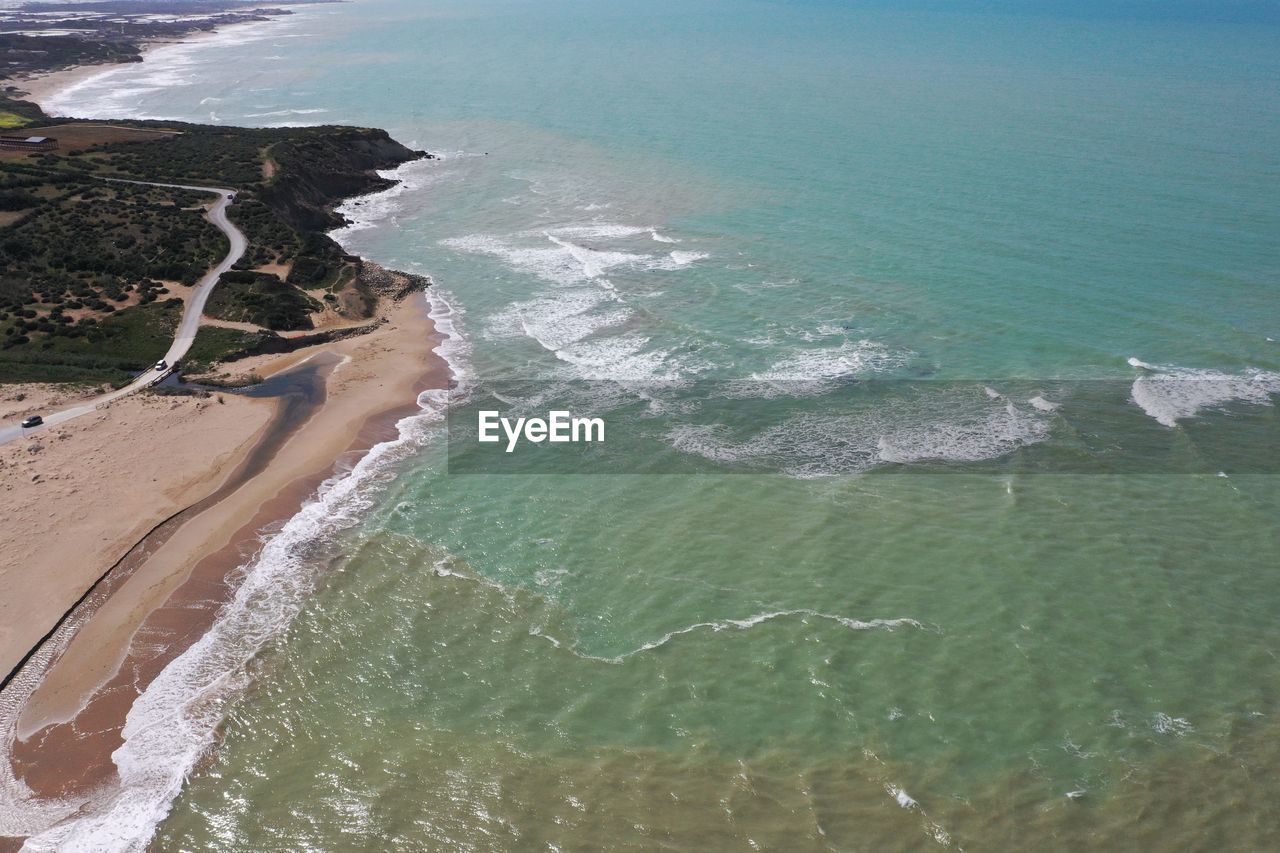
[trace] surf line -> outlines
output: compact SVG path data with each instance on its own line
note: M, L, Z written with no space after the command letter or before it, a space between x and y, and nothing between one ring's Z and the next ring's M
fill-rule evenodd
M502 439L498 432L499 426L507 439L506 453L512 453L521 439L537 444L546 441L553 443L581 443L604 442L605 423L602 418L591 418L575 417L567 410L554 410L549 412L547 418L533 417L520 417L513 421L494 410L479 410L478 415L478 441L482 443L499 443Z

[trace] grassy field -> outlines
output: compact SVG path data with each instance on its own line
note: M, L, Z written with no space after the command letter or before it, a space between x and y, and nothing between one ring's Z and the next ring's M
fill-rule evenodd
M30 123L29 120L13 112L4 110L0 110L0 130L7 130L22 127Z

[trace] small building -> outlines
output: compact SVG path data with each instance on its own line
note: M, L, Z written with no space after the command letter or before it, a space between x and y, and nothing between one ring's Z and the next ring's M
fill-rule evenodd
M0 137L0 148L8 150L19 150L40 152L58 150L58 141L54 138L39 136L26 137L5 135Z

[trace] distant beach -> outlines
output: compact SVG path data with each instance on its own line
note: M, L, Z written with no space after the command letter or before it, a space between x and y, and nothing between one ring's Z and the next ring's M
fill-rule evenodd
M23 72L5 84L19 90L28 99L44 107L54 98L76 88L87 81L109 74L121 68L137 64L136 62L99 62L79 64L56 70L33 73ZM224 38L230 33L242 33L247 29L264 26L271 27L295 14L294 9L306 9L310 4L305 3L287 10L287 15L217 24L216 28L196 30L177 37L163 34L136 38L137 47L143 58L157 50L169 47L192 46ZM0 4L0 12L20 4ZM242 11L252 13L256 8L251 6Z

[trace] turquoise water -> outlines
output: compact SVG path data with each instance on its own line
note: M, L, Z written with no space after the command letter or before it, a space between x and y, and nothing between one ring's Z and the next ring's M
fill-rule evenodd
M494 378L522 380L521 410L563 402L604 412L619 438L598 457L467 470L448 445L435 398L392 446L290 527L257 564L256 630L223 632L232 669L268 635L239 701L205 691L198 722L221 723L221 743L190 780L152 844L158 849L595 849L746 849L1267 848L1278 835L1274 799L1279 495L1274 476L1280 336L1280 32L1267 26L764 3L451 3L363 0L174 49L67 93L70 112L248 123L342 122L375 125L443 157L399 169L400 189L346 205L354 225L337 235L353 252L431 276L463 397L485 400ZM857 396L867 379L913 381L869 402Z

